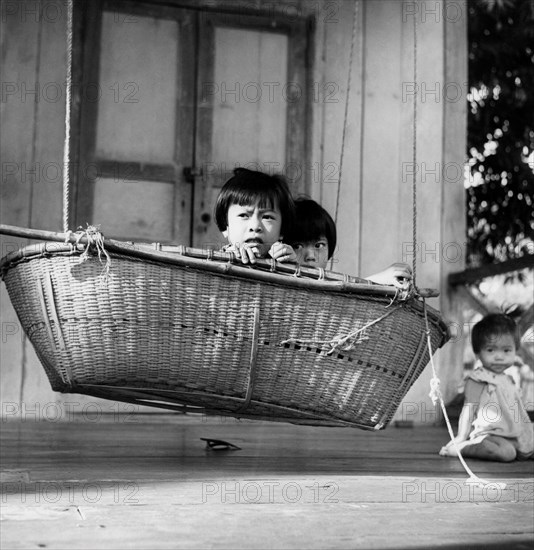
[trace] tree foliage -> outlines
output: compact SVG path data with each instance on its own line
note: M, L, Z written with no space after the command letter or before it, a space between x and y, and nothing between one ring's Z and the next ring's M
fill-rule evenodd
M469 175L466 182L467 192L468 256L470 265L506 260L534 252L534 6L534 0L477 0L469 2L469 82L468 151Z

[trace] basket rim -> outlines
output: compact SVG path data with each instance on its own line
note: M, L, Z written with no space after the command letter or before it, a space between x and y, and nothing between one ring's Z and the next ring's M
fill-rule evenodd
M369 289L378 295L393 297L398 293L396 286L377 284L365 279L343 273L312 267L307 267L294 263L281 263L274 260L258 258L255 264L242 264L232 252L223 252L189 247L181 245L173 246L156 243L150 244L118 241L105 239L105 249L112 256L122 256L171 265L197 268L229 274L250 276L256 278L253 274L263 275L270 274L281 276L280 282L286 280L288 275L293 278L318 282L321 289L345 292L357 292ZM28 245L9 253L0 259L0 270L2 274L18 263L39 257L47 257L55 255L81 255L87 248L82 244L51 242L47 241ZM97 256L96 251L90 249L90 256Z
M125 260L147 262L181 268L185 268L208 272L231 278L241 278L279 285L296 287L335 293L356 294L386 300L398 300L399 290L393 285L382 285L357 277L338 272L311 267L306 267L291 263L282 263L272 260L260 259L253 265L243 265L232 252L221 252L184 246L138 243L105 239L105 249L112 258L121 258ZM21 263L54 256L79 256L86 251L88 245L82 243L46 241L30 244L9 253L0 260L0 273L3 280L8 271ZM425 306L430 321L439 326L444 334L443 345L448 339L448 329L439 312L430 305L422 303L418 296L412 295L402 300L421 313ZM90 246L89 255L97 258L97 250Z

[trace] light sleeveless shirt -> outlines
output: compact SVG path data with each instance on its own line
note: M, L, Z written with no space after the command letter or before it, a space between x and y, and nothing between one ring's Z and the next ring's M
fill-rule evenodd
M489 435L500 436L511 440L519 453L528 455L534 452L534 425L531 421L522 402L519 390L509 376L505 374L496 374L483 368L477 368L466 377L484 385L469 438L469 444L474 443L474 438L478 441Z

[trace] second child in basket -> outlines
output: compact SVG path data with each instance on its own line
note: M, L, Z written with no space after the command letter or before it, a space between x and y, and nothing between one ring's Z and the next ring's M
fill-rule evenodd
M297 262L304 266L326 269L329 261L332 257L337 243L337 234L335 222L327 211L314 200L307 198L298 198L295 202L295 222L290 233L287 238L288 243L293 247L297 257ZM404 284L412 279L412 270L407 263L396 262L380 272L364 277L374 283L390 285Z

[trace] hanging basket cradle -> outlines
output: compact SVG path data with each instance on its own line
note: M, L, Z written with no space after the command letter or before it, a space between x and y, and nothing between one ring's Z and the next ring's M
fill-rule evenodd
M448 340L448 331L438 312L425 303L423 292L411 287L383 286L336 272L260 260L252 267L243 265L231 254L183 247L137 244L106 239L94 227L78 233L68 232L69 184L67 169L64 174L64 233L57 233L0 225L0 234L46 241L12 252L0 260L0 272L20 321L45 370L53 390L173 410L302 424L381 429L388 425L404 396L429 362L432 353ZM69 166L72 29L72 0L68 0L67 99L64 165ZM351 66L358 6L356 1L351 50ZM415 243L415 183L414 179L414 239ZM416 114L414 101L414 157Z
M32 342L54 391L80 394L182 411L318 425L350 426L377 430L387 425L410 387L428 363L426 313L433 350L447 341L447 329L438 313L413 294L333 272L259 260L255 268L238 264L233 255L181 247L162 247L106 240L104 250L89 233L67 235L68 243L49 241L32 245L5 256L0 263L1 274L24 331ZM0 232L42 238L42 234L62 240L66 235L2 226Z

